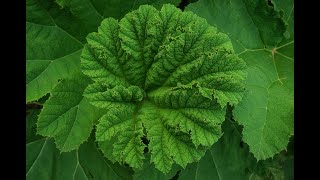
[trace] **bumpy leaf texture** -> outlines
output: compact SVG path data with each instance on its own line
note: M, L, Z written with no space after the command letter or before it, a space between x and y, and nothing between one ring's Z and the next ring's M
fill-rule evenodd
M286 148L290 137L294 134L293 129L294 125L293 121L294 113L293 109L294 61L293 47L294 45L293 14L294 6L292 0L276 1L278 0L271 1L274 6L268 5L266 0L236 0L232 1L218 0L200 0L197 2L189 5L187 9L208 20L210 24L215 25L222 31L228 34L232 41L235 51L246 63L248 67L248 77L246 81L246 94L241 102L234 110L234 117L240 124L244 126L243 133L243 139L249 146L251 151L258 160L263 160L273 156Z
M146 137L149 142L148 148L151 152L151 160L160 171L167 173L174 162L183 167L192 162L197 161L204 155L206 150L222 136L221 124L224 120L226 104L236 105L241 99L244 91L243 81L246 76L246 63L235 55L231 42L227 35L218 31L215 27L209 25L206 20L197 16L191 12L183 12L172 5L164 5L160 11L149 5L144 5L126 15L119 21L109 17L103 21L97 32L92 33L87 36L88 45L86 44L81 56L81 68L83 73L95 81L84 90L84 95L92 105L107 110L105 114L100 118L96 131L96 139L99 143L102 151L112 155L113 160L126 163L135 168L141 168L145 158L143 152L146 146L141 140ZM113 143L112 152L102 147L111 148L105 145Z

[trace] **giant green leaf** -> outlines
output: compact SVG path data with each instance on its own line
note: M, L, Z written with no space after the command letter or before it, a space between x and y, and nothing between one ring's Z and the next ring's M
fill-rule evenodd
M62 32L66 33L75 39L83 43L85 42L85 38L87 34L95 30L98 25L99 25L103 18L97 12L95 8L91 6L90 2L87 0L77 0L67 1L71 3L68 7L62 8L57 4L61 1L47 0L27 0L26 5L26 22L44 26L42 28L54 28ZM43 41L43 43L48 43L48 46L50 41ZM27 42L31 41L32 39L27 40ZM67 47L66 45L59 48ZM50 53L45 51L44 51L44 53ZM109 3L106 0L105 3Z
M102 157L102 155L95 146L94 142L90 141L82 145L79 149L71 152L65 153L60 153L58 149L56 149L55 145L52 139L47 138L43 138L36 141L31 142L26 145L26 180L56 180L67 179L88 180L99 179L97 180L108 179L118 180L121 179L132 179L132 176L130 170L117 164L114 164L107 160Z
M58 148L62 151L69 151L78 148L81 143L87 140L90 135L92 129L94 124L101 116L101 110L96 108L89 103L82 95L85 87L90 83L89 79L80 73L74 75L74 78L67 79L63 80L52 90L50 98L46 101L42 110L39 116L37 124L37 133L43 136L54 137Z
M82 44L67 33L54 26L46 26L27 22L27 42L26 46L27 50L26 59L26 83L27 93L26 91L27 102L39 99L41 97L47 93L57 84L58 80L68 76L74 72L79 68L79 56L81 52Z
M28 102L36 100L43 96L52 90L59 80L70 76L74 72L79 69L79 56L83 47L83 44L88 33L95 31L104 17L114 17L121 18L126 13L132 9L146 3L160 5L166 2L161 0L145 1L109 1L101 0L97 1L85 0L60 0L56 1L50 0L27 0L26 3L26 86L27 89L26 100ZM123 6L123 3L130 4L130 6ZM177 4L177 0L171 3ZM120 11L114 9L119 7ZM103 13L99 11L104 11Z
M293 133L293 66L293 23L293 0L282 1L275 1L275 8L269 6L265 0L252 1L250 0L236 0L232 1L214 0L201 0L188 6L187 9L207 19L209 23L215 25L222 31L228 34L232 40L235 51L247 64L248 68L248 77L246 83L247 89L245 98L234 110L235 119L244 126L243 135L243 139L249 146L251 151L257 159L266 159L286 148L289 138ZM281 9L285 10L283 14L278 11Z
M113 154L110 159L129 164L133 168L139 169L143 166L145 158L143 154L145 145L141 140L144 136L150 141L148 148L151 152L151 161L157 169L165 173L169 172L174 162L183 167L192 162L197 161L204 155L206 150L222 136L221 125L224 119L226 104L237 105L242 98L244 89L243 82L246 76L246 64L234 54L231 42L228 36L218 31L215 27L211 26L203 19L190 12L185 13L171 5L164 5L160 11L151 6L146 5L125 15L120 21L110 18L105 19L96 32L89 34L87 38L88 43L83 50L81 57L81 71L95 81L85 89L84 95L92 105L108 110L100 119L97 125L96 138L106 156ZM103 148L110 148L111 142L113 142L112 151Z
M41 97L50 91L57 84L58 80L66 77L73 73L75 70L79 69L79 56L83 46L81 41L84 40L78 35L83 34L83 37L92 30L84 23L76 20L74 16L68 11L60 10L58 6L54 1L33 0L27 0L26 5L26 60L26 74L27 102L39 99ZM78 26L88 27L86 28L75 28ZM87 30L87 32L82 32Z

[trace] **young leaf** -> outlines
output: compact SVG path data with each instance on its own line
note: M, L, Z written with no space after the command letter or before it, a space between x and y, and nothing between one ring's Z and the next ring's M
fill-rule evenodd
M126 15L120 21L110 18L104 20L96 33L89 34L87 38L88 42L81 55L81 70L95 82L86 88L84 95L92 105L107 110L97 125L96 137L103 152L110 153L109 146L103 146L113 143L112 158L138 169L142 167L144 157L143 153L145 146L141 140L145 135L150 142L148 147L151 152L151 160L159 170L165 173L169 172L174 162L183 167L192 162L197 161L204 155L206 150L222 136L221 125L224 119L225 107L228 103L234 105L238 104L242 97L244 89L243 82L246 76L246 66L243 60L236 56L228 36L218 31L215 27L211 26L203 19L190 12L185 13L171 5L164 5L160 11L151 6L144 5Z

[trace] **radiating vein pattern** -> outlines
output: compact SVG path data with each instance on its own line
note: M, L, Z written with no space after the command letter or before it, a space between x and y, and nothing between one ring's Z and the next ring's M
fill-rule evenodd
M99 120L96 130L96 139L102 151L114 161L126 163L135 168L141 168L145 158L143 153L146 146L141 140L146 138L149 142L148 148L151 153L150 161L154 163L156 168L165 173L169 172L174 162L184 168L188 164L199 160L212 145L222 136L221 125L224 120L226 104L234 105L238 104L242 98L244 89L243 81L246 77L246 63L235 54L229 37L208 24L205 19L201 18L190 12L183 12L172 5L165 5L159 10L149 5L144 5L126 15L119 21L112 18L104 19L97 31L86 36L88 41L81 55L81 68L83 73L92 79L93 83L86 87L83 95L92 105L106 110Z

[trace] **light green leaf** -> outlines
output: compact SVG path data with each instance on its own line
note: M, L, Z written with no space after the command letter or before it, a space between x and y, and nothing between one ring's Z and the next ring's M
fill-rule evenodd
M94 124L101 116L102 111L89 104L87 100L82 96L84 89L88 84L90 80L82 75L83 74L78 73L71 79L62 80L51 92L51 96L46 102L39 116L39 119L37 123L37 132L43 136L54 137L58 148L63 152L72 150L78 148L81 143L87 140L89 136Z
M112 179L116 180L123 179L132 179L132 172L128 169L123 167L118 164L113 164L109 161L103 158L101 154L98 150L95 145L92 141L82 144L79 150L61 154L55 145L52 139L45 138L26 144L26 180L50 180L73 179L82 180L105 179Z
M283 2L275 9L267 5L267 1L262 0L256 1L245 0L223 1L200 0L197 2L189 5L187 9L207 19L209 23L215 25L222 31L228 34L231 38L237 54L246 61L248 68L247 89L245 98L235 107L234 114L237 121L244 126L243 135L244 141L249 144L250 150L258 160L262 159L266 159L273 156L277 153L286 148L290 136L293 135L293 78L293 26L289 24L288 28L291 40L286 40L286 23L292 22L291 18L293 5L293 1L289 1ZM290 12L285 12L283 17L278 11L283 6L289 7Z
M87 36L87 40L89 44L86 45L81 56L81 68L82 72L90 77L95 81L107 82L108 84L119 85L128 85L127 76L125 76L126 69L123 69L121 65L125 60L125 54L121 47L120 40L118 36L119 30L118 21L109 17L107 20L102 21L101 25L98 29L98 33L92 33Z
M231 42L228 36L218 31L215 27L211 26L203 19L190 12L185 13L171 5L164 5L160 11L151 6L144 5L126 15L120 22L110 17L104 20L96 33L89 34L87 38L88 43L85 47L81 56L81 70L95 82L86 88L84 95L92 105L109 110L100 119L97 125L96 137L105 156L130 165L138 170L142 167L144 158L143 151L145 146L140 139L147 137L150 142L148 147L151 152L151 162L155 164L156 168L165 173L169 172L174 162L183 167L192 162L197 161L202 157L207 149L221 137L221 124L224 119L225 111L224 107L229 103L236 106L242 98L244 89L243 82L246 76L246 64L234 54ZM114 142L112 151L108 149L111 145L110 141ZM116 142L113 138L119 139Z
M147 70L153 62L153 58L150 49L152 45L152 38L148 37L148 31L147 26L152 21L152 17L156 15L158 11L154 7L150 6L141 6L140 8L127 14L121 19L119 24L120 28L119 37L122 41L121 42L121 48L133 58L128 61L126 65L131 69L129 70L135 69L136 73L127 74L130 83L134 85L143 86L145 82L146 74Z
M224 120L225 110L221 110L221 108L216 102L197 94L197 90L192 89L184 90L168 90L168 88L160 88L155 91L149 92L149 97L152 104L146 104L145 109L142 109L143 113L145 113L146 124L151 126L155 125L152 119L156 119L160 118L165 124L169 126L176 127L178 130L190 135L192 141L195 146L199 146L200 145L209 147L220 138L221 134L220 126ZM152 120L150 123L149 120Z
M156 112L160 109L153 107L154 105L145 104L145 107L141 110L144 111L144 123L148 132L147 131L147 136L150 141L148 146L151 151L151 160L155 165L156 168L165 173L167 173L171 170L173 162L175 162L181 166L184 167L189 163L199 160L205 153L205 148L203 147L196 148L190 139L190 134L184 132L179 129L179 123L175 126L165 122L171 120L185 121L187 119L192 122L192 118L179 119L180 118L170 114L166 116L163 112ZM217 125L218 132L215 132L210 136L213 141L217 139L221 136L219 125ZM197 124L194 121L193 124ZM189 113L192 114L192 112Z
M97 125L97 129L96 133L97 141L106 141L111 140L112 136L116 136L117 140L113 145L113 151L112 156L119 162L125 162L133 167L138 168L142 166L144 157L143 155L143 151L145 147L141 140L143 133L143 128L141 120L133 116L133 114L136 114L135 109L136 107L132 104L128 104L130 105L119 108L115 107L115 108L109 110L100 120L99 124ZM106 148L111 148L110 146ZM104 152L106 150L101 150ZM102 146L99 147L102 148Z
M135 112L136 106L131 102L140 101L143 99L143 92L138 86L133 86L126 88L122 86L110 87L108 88L95 83L88 86L85 91L85 95L93 105L109 110L106 114L101 117L97 126L96 134L96 138L99 143L102 152L106 152L106 156L107 158L110 152L110 158L122 162L128 163L133 167L139 167L142 165L144 145L140 139L143 135L143 131L142 124L140 120L132 116ZM113 141L113 147L109 141ZM111 153L109 149L114 149ZM107 90L103 92L104 87Z
M91 104L92 104L98 107L108 109L115 108L119 108L127 106L130 106L131 101L135 102L139 102L144 98L144 94L145 94L143 90L136 86L125 87L120 85L114 87L106 85L103 85L98 82L91 84L85 89L84 96L90 100Z

